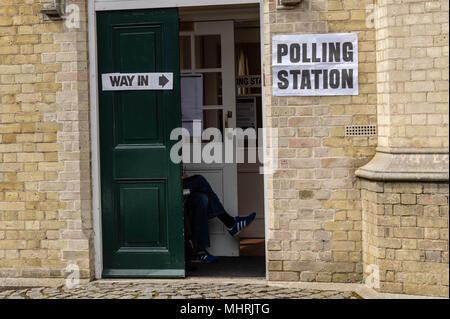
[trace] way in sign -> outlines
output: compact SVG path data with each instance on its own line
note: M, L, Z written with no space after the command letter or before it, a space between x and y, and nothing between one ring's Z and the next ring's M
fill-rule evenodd
M109 73L107 74L102 74L102 87L103 91L113 91L136 90L173 90L173 73Z

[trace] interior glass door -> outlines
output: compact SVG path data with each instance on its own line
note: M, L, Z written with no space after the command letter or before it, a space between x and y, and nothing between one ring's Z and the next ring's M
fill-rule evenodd
M234 38L234 21L218 21L216 22L203 22L187 23L188 27L180 32L180 60L181 76L198 76L202 80L200 92L201 110L197 112L198 116L197 121L203 130L210 128L217 128L223 138L226 128L235 128L236 100L235 75ZM225 208L230 215L234 216L238 215L237 186L237 168L236 163L223 163L225 161L206 163L203 157L201 163L184 163L184 170L189 175L199 174L204 176L209 182L223 203ZM214 219L210 221L211 253L220 256L239 256L239 244L238 240L230 236L220 221ZM219 142L216 137L206 136L197 136L193 135L189 140L200 142L203 150L208 143L214 141ZM183 116L190 111L183 109ZM192 150L190 156L196 151ZM222 155L225 151L222 147Z

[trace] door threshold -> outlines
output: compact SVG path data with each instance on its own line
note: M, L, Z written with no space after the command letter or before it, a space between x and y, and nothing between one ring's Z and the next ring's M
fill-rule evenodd
M137 279L129 278L104 278L93 281L98 284L124 283L143 284L172 283L201 283L224 284L268 284L267 278L263 277L249 277L245 278L219 277L188 277L184 278L164 278L166 279L158 278L135 278Z
M124 269L111 269L103 271L103 278L123 278L125 277L132 278L181 278L185 277L185 270L183 269Z

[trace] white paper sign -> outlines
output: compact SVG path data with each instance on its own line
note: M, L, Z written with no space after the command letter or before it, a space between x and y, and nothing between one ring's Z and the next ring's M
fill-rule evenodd
M256 123L257 117L256 98L252 97L244 98L241 97L237 99L236 108L236 126L244 129L248 128L252 128L256 129L257 124Z
M358 95L358 33L341 33L339 34L314 34L292 35L274 35L272 39L272 52L273 96L314 96L337 95Z
M173 90L173 73L109 73L107 74L102 74L102 87L103 91L115 91L138 90Z
M201 137L203 129L202 125L203 123L203 78L202 74L189 74L187 75L181 75L180 78L181 100L182 114L182 122L183 128L186 128L189 132L190 136L197 137ZM198 130L194 130L194 123L201 129Z

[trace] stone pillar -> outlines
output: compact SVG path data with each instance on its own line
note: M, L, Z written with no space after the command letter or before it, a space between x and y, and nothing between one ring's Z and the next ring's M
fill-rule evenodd
M398 1L378 0L376 8L376 35L378 142L377 153L371 161L355 173L362 179L363 235L363 259L365 270L379 267L381 284L379 291L442 296L448 296L448 197L449 159L448 155L449 119L448 90L448 1Z

